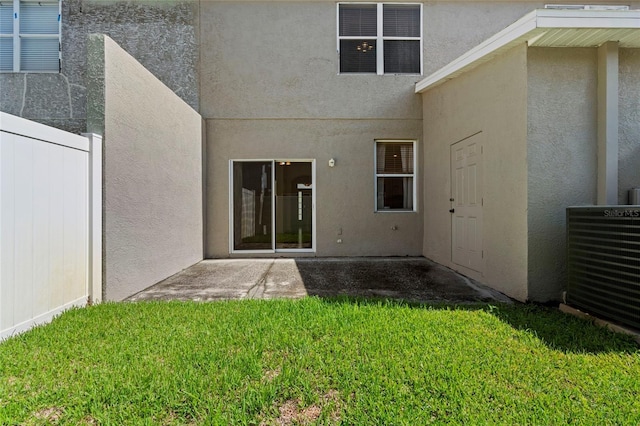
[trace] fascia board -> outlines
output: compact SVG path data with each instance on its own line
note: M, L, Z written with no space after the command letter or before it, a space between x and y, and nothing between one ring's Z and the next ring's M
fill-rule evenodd
M537 11L533 11L469 51L459 57L444 67L422 80L416 84L415 93L421 93L426 90L435 86L456 75L473 64L505 47L513 44L524 36L536 29L537 23Z
M640 10L626 11L596 10L564 10L540 9L533 11L479 45L459 57L444 67L418 82L415 87L415 93L421 93L461 74L487 61L504 50L519 43L536 39L544 32L552 28L563 29L640 29Z
M606 10L562 10L541 9L536 10L538 27L555 28L639 28L640 22L640 10L628 10L624 11Z

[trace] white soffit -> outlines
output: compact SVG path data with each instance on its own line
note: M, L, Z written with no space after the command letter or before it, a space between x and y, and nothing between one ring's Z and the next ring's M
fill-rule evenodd
M607 10L568 10L538 9L526 15L511 25L464 54L431 75L416 83L415 92L421 93L458 76L494 58L512 47L525 43L531 47L597 47L608 41L618 41L621 48L640 48L640 10L617 11Z

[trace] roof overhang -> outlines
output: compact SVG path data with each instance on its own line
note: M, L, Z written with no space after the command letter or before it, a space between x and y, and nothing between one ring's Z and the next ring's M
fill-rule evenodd
M611 10L566 10L541 9L533 11L498 33L456 59L444 67L420 81L415 86L415 93L422 93L462 74L494 58L515 46L525 43L530 47L597 47L609 41L617 41L620 48L640 48L640 10L615 11Z

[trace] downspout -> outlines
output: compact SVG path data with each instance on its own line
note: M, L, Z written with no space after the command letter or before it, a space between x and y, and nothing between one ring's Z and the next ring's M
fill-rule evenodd
M605 43L598 48L597 118L597 205L618 205L618 85L619 51L618 42L610 41Z

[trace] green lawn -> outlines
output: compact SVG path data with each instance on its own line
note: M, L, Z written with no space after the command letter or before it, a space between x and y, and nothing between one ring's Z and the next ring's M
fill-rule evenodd
M69 311L49 324L0 344L0 424L308 424L420 425L425 424L582 424L587 425L640 424L640 351L634 341L550 309L521 305L461 307L407 305L395 302L308 298L300 300L242 301L207 303L141 303L105 304Z

